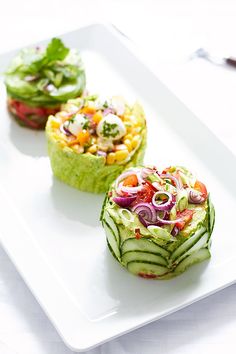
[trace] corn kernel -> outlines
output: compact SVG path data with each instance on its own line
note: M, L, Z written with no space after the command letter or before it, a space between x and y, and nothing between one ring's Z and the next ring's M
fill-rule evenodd
M134 137L133 138L131 143L133 148L136 148L138 145L140 141L140 137L141 136L137 135Z
M129 139L127 140L132 140L133 137L132 134L128 134L124 136L124 140Z
M126 139L125 138L124 143L129 152L131 152L132 148L132 144L130 139Z
M97 112L93 115L92 120L97 124L101 121L103 117L101 113L102 112Z
M51 118L51 127L55 129L59 128L61 123L60 122L57 118Z
M107 159L106 160L107 164L111 165L112 164L115 162L116 154L112 152L107 155Z
M91 152L89 153L94 154L97 150L97 145L92 145L88 148L87 152Z
M124 160L128 157L129 153L127 149L126 150L122 150L118 151L115 152L115 159L119 162Z
M115 150L118 151L122 150L126 150L127 148L125 144L119 144L115 145Z

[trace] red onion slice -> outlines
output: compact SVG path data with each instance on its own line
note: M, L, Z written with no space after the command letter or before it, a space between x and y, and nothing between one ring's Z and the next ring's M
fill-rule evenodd
M202 197L201 193L193 189L189 189L188 194L188 199L189 203L198 204L199 204L203 203L205 199Z
M154 194L152 199L152 203L155 209L159 211L168 211L174 206L175 202L174 202L172 194L166 191L159 191ZM166 195L168 199L167 202L165 202L161 204L156 203L156 198L161 195Z
M182 222L184 220L181 218L173 220L165 220L165 219L160 217L158 214L158 212L156 216L157 221L161 222L162 223L167 225L170 224L168 225L174 224L178 222Z
M70 131L63 125L65 124L61 124L60 127L60 131L67 136L71 136L72 135Z
M140 203L136 205L132 208L132 211L136 213L140 217L145 220L145 221L154 223L156 220L156 212L154 208L151 204L147 203Z
M115 190L117 194L122 196L124 194L122 193L135 194L142 189L142 185L140 185L143 181L143 180L140 176L140 170L136 169L137 170L130 170L123 173L116 179L115 186ZM123 186L122 180L123 180L127 177L134 174L136 174L139 184L137 187L133 187Z
M105 116L111 113L114 114L115 113L114 109L113 109L109 107L107 108L105 108L103 112L103 116Z
M169 179L173 181L174 182L177 189L182 189L182 185L181 185L179 180L175 177L170 174L162 174L158 176L161 177L163 179Z
M136 196L132 196L130 197L114 197L113 200L115 203L121 207L125 208L126 207L130 206L132 203L136 198Z

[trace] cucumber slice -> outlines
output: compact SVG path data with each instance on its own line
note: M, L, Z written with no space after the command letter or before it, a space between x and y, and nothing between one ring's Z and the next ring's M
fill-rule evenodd
M120 235L119 230L115 222L108 212L105 209L104 213L103 218L104 216L104 220L106 223L110 228L112 230L117 242L118 246L120 245Z
M161 276L169 272L169 269L167 268L154 263L145 262L141 261L132 261L127 264L127 266L128 270L132 273L136 275L139 275L143 277L150 278L156 278Z
M177 209L181 212L187 208L188 206L188 195L187 190L183 189L182 189L178 191L177 196Z
M110 227L105 221L103 224L103 225L107 239L107 241L112 251L117 259L120 260L120 251L117 242L116 235L115 237L114 233Z
M130 238L126 240L122 243L121 249L121 253L123 254L130 251L142 251L147 252L154 253L168 259L170 255L170 253L150 240L151 239L146 239L142 238L140 239Z
M201 262L211 257L211 255L208 249L204 248L201 249L187 257L179 263L177 267L175 268L174 273L178 273L176 275L185 271L186 269L194 264Z
M175 240L177 240L164 228L157 226L152 225L147 227L148 231L155 237L159 238L166 241Z
M172 261L174 261L183 254L191 248L201 237L205 232L206 230L207 229L203 226L201 226L201 227L197 229L195 233L183 243L172 253L171 257L170 257Z
M188 251L183 254L177 259L176 259L175 263L177 264L187 256L207 246L208 238L209 238L209 234L206 232Z
M213 232L215 221L215 209L212 203L211 204L210 196L208 196L208 201L207 199L208 205L208 222L209 234L211 235L212 231Z
M146 262L155 263L161 265L167 266L167 262L164 258L159 255L153 253L140 251L129 251L122 255L122 261L125 265L130 262L133 261L142 261Z

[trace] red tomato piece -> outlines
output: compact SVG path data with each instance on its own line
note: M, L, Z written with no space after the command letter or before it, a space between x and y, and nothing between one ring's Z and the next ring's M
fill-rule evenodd
M183 220L176 223L176 227L180 230L182 230L189 221L191 221L191 220L193 216L194 212L193 210L185 209L185 210L181 212L177 212L177 219L181 219Z
M135 187L138 185L138 179L136 175L134 174L133 174L129 176L124 179L123 184L124 186L128 186Z

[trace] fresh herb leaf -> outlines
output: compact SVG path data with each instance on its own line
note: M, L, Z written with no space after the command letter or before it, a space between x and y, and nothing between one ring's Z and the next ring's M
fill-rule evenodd
M65 58L68 54L69 53L69 49L68 48L64 46L63 42L58 38L53 38L47 47L46 52L47 61L49 62L59 60L64 60Z

